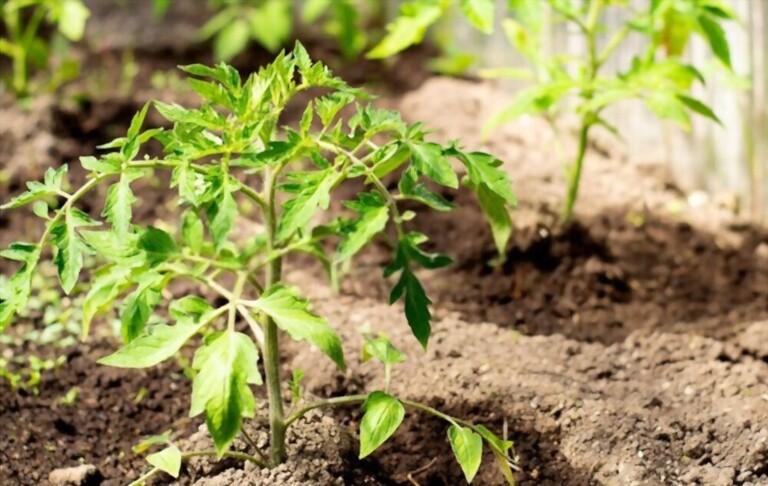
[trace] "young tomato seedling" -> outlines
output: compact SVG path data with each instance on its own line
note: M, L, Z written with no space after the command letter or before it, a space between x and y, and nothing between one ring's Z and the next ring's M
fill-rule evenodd
M727 68L731 67L729 46L721 23L736 18L726 0L650 0L647 7L636 12L626 0L587 0L575 2L568 0L510 0L512 17L504 20L504 30L511 44L525 57L532 67L529 73L535 84L519 93L508 107L489 120L486 131L525 114L543 114L557 132L556 123L562 109L574 110L580 117L578 148L566 168L567 192L562 213L564 222L571 219L578 194L583 164L592 128L599 125L619 136L619 131L604 118L604 110L622 100L639 99L658 117L676 122L686 129L690 129L690 113L696 113L720 123L712 110L700 100L691 97L690 92L696 82L704 83L704 76L697 68L684 62L682 57L691 38L696 35L704 39L717 59ZM547 17L551 21L572 26L586 45L586 55L579 58L545 52L543 43ZM606 65L623 47L639 45L629 67L617 73L606 73ZM600 20L609 7L622 9L627 13L624 23L612 31ZM520 70L499 69L496 74L520 77ZM632 36L642 40L642 44L633 41Z
M188 342L196 345L190 416L203 415L217 450L182 452L174 445L149 457L155 468L141 480L163 470L176 477L183 459L197 455L238 457L268 468L286 461L286 429L313 408L362 403L365 412L360 425L360 457L371 454L396 431L409 407L447 420L449 442L469 482L478 471L484 442L494 454L503 475L512 482L509 451L513 443L500 439L481 425L475 425L379 389L368 394L297 403L287 414L282 398L285 385L297 392L296 380L283 384L280 377L280 334L316 346L343 370L345 362L340 339L326 319L311 312L307 302L283 282L283 261L288 255L299 252L315 256L333 276L376 236L393 237L394 256L383 274L396 277L390 301L404 301L406 319L417 340L426 348L431 331L430 303L415 270L441 268L452 260L423 250L427 236L407 229L405 222L416 215L401 211L402 202L417 202L439 211L449 211L454 205L427 187L425 181L455 189L461 184L450 158L465 166L464 184L478 195L500 251L506 246L511 226L507 209L516 202L510 183L498 160L485 153L464 151L455 143L444 146L426 141L423 126L405 124L397 113L354 104L366 96L333 76L324 65L312 62L299 43L291 54L280 54L275 61L243 81L230 65L183 67L202 102L198 108L154 102L155 108L173 127L140 131L149 106L145 106L134 118L125 136L102 146L113 151L101 157L81 157L80 162L89 175L83 186L69 190L66 166L48 171L43 182L29 182L29 190L2 207L11 208L33 203L34 212L47 223L38 243L15 243L0 255L22 263L0 300L0 324L5 325L28 303L32 273L46 249L51 248L62 288L68 293L74 291L88 254L100 263L91 272L83 313L83 336L87 336L93 316L106 309L119 306L124 347L101 360L102 364L130 368L148 368L172 357ZM155 170L168 170L182 210L177 232L133 223L132 213L137 200L131 186ZM242 430L242 421L256 413L252 386L266 384L269 408L269 455L263 458L228 450ZM180 279L198 283L221 304L217 307L201 297L188 295L167 301L169 324L154 314ZM309 102L297 126L277 130L282 113L297 93L310 89L326 93ZM337 187L351 178L363 182L355 198L344 202L350 215L331 219L324 214ZM384 338L367 338L366 354L384 362L388 384L390 367L405 358ZM100 185L109 185L100 221L75 207L87 193ZM164 146L163 158L141 157L142 144L154 138ZM258 221L247 224L246 202L258 211ZM357 110L347 121L340 115L346 106ZM245 239L234 228L257 228ZM397 188L390 190L384 179L399 177ZM240 332L238 322L248 323L253 336ZM256 364L263 360L264 378Z
M30 91L30 67L45 68L49 65L53 43L46 40L41 34L44 21L56 25L59 33L69 41L77 41L82 38L89 12L81 0L7 0L0 3L0 17L6 37L0 37L0 54L10 58L12 65L12 77L2 81L7 83L17 97L27 96ZM49 80L44 88L52 89L76 76L79 67L75 61L66 60L49 76Z

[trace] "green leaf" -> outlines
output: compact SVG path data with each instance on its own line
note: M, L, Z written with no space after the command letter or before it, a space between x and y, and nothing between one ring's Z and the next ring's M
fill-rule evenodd
M156 453L148 455L146 459L151 465L167 473L173 477L178 478L180 472L182 460L182 454L178 447L174 445L170 445L170 446Z
M247 21L242 18L238 18L223 27L214 40L213 47L214 55L217 60L228 61L243 51L247 46L250 34L250 29Z
M500 439L483 425L476 425L473 429L482 436L491 449L500 472L510 486L515 486L515 479L510 465L511 461L508 456L508 452L513 446L513 442Z
M467 169L470 182L478 186L485 186L488 190L501 198L508 206L513 207L517 205L517 199L513 191L511 182L505 172L499 168L503 163L491 155L481 152L470 152L466 153L459 150L454 147L452 152L457 158L463 162Z
M513 232L513 224L504 199L491 190L485 185L475 185L470 183L470 187L477 195L478 201L489 224L497 251L500 256L505 255L508 242Z
M355 220L344 234L335 258L337 262L347 261L360 251L377 234L384 230L389 219L389 210L386 204L378 194L361 194L358 201L346 203L347 207L359 213L359 217Z
M227 241L228 237L234 226L238 211L237 204L232 193L233 189L228 186L228 176L224 183L218 191L216 199L206 206L206 210L209 222L209 226L214 244L217 249L221 249Z
M283 0L267 0L260 7L252 10L249 20L251 36L261 45L271 52L275 52L289 39L292 27L292 23L290 3Z
M17 208L46 197L53 196L62 196L62 186L68 171L68 167L66 164L57 169L50 167L46 170L43 183L36 181L27 182L27 191L19 195L0 207L0 209L6 209Z
M130 188L130 183L141 175L139 171L124 171L119 181L111 186L107 193L105 206L102 214L112 225L118 236L123 236L129 232L131 227L132 213L132 206L137 200Z
M179 323L173 326L162 324L149 327L146 333L130 341L116 352L99 360L99 364L123 368L147 368L158 364L176 354L186 342L200 330L208 321L203 319L197 323Z
M189 163L183 163L173 169L171 187L178 187L179 195L185 200L195 207L199 206L201 202L201 197L205 184L205 180L193 170Z
M359 459L365 458L372 453L393 435L404 419L405 409L399 400L381 391L373 391L367 398L363 406L365 413L360 424L360 448Z
M119 295L126 284L129 276L128 268L117 265L110 268L108 272L96 276L91 283L91 286L83 302L83 317L81 334L84 340L89 334L90 326L93 318L98 314L107 310Z
M302 21L306 24L311 24L318 20L328 9L332 4L334 0L307 0L303 3L302 10Z
M7 285L0 289L0 331L5 329L17 312L26 307L31 292L32 276L40 256L40 249L35 245L24 243L13 243L8 249L1 252L0 256L16 261L22 262L22 267L8 280Z
M72 41L77 41L81 39L85 30L85 25L90 13L86 6L79 0L64 0L61 6L61 10L58 25L59 31L68 39Z
M424 184L418 182L418 175L413 168L409 168L404 173L398 185L399 190L404 197L410 200L414 200L426 205L431 208L440 211L449 211L455 208L456 205L448 201L441 196L428 190Z
M705 104L699 100L678 93L677 97L683 104L693 111L722 125L721 121L719 119L710 107Z
M658 91L648 94L643 100L649 109L660 118L673 121L677 123L686 131L690 131L691 127L690 117L686 111L686 106L683 101L679 100L675 94L668 91Z
M402 297L404 298L404 304L407 321L414 335L425 350L427 347L431 331L431 315L429 309L430 301L417 277L408 268L403 269L397 284L394 286L390 295L390 305Z
M448 430L448 435L451 446L455 456L460 465L468 483L471 483L478 471L482 461L482 450L483 442L481 436L468 427L463 427L455 425L451 425Z
M367 54L368 58L380 59L391 56L409 47L422 41L427 29L439 19L443 12L442 2L435 0L416 0L403 3L400 8L399 16L386 27L387 35Z
M495 7L495 0L460 0L459 5L464 15L470 23L483 32L490 35L493 31Z
M176 244L171 236L166 232L151 226L149 226L139 238L138 247L146 253L148 263L153 267L165 261L174 253L178 251Z
M279 225L277 237L279 241L284 241L291 237L296 231L306 226L319 208L324 210L328 208L330 201L330 191L336 178L336 174L333 170L329 169L315 174L299 174L295 177L306 177L310 179L305 181L297 196L284 203L284 211Z
M207 426L220 457L225 452L240 430L243 417L250 418L255 415L255 400L249 384L261 385L262 381L257 365L258 352L254 342L246 335L232 330L210 335L206 340L205 345L196 352L192 367L199 372L194 379L190 412L190 418L205 412Z
M406 361L406 356L400 351L384 336L380 336L373 338L366 336L363 351L362 361L366 362L372 357L376 358L385 365L392 365Z
M191 321L196 322L203 318L204 315L214 310L207 301L198 296L188 295L172 302L169 308L169 312L172 318L178 321Z
M442 146L438 144L429 142L410 142L408 145L411 150L413 165L420 175L421 174L440 184L454 189L458 187L458 179L452 165L444 155Z
M280 284L269 289L254 303L255 307L272 318L278 326L285 331L295 340L306 340L315 346L332 359L340 369L345 370L345 363L340 338L325 319L309 312L307 301L299 298L289 289Z
M152 446L160 444L165 444L170 442L171 429L162 434L150 436L144 439L136 445L132 447L132 451L136 454L142 454L148 451Z
M121 334L124 342L130 343L144 332L145 327L156 306L159 302L161 297L161 291L165 281L161 274L150 272L141 276L137 289L127 296L123 302L120 313L121 321Z
M185 245L191 249L193 253L200 253L204 244L204 229L203 222L195 211L191 210L186 210L182 216L181 238L184 245Z
M730 48L727 37L723 28L718 22L707 15L699 15L698 22L710 47L717 58L726 66L732 70Z
M83 254L89 250L78 234L76 228L83 226L91 226L100 224L93 221L85 214L75 209L68 208L63 219L55 224L51 229L52 242L56 248L56 253L54 257L54 263L57 268L60 281L62 288L66 294L70 293L76 284L83 265Z

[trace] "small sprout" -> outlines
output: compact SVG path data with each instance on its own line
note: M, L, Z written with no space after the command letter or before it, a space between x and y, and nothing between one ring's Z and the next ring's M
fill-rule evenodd
M74 404L77 399L79 395L80 391L78 387L71 387L64 396L59 399L59 403L66 406L70 406Z

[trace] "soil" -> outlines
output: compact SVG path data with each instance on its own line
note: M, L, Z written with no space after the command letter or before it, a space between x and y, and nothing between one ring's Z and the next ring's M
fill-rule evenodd
M434 305L433 337L425 353L410 335L400 307L385 304L391 284L379 276L387 251L376 246L361 256L359 268L345 280L341 296L331 295L318 267L298 261L288 267L288 279L310 296L316 311L328 317L342 335L350 369L342 375L318 352L286 342L285 372L298 367L306 372L307 392L323 397L381 389L384 377L374 363L359 363L360 327L385 332L410 358L393 372L393 393L484 424L514 441L521 485L768 485L768 232L742 219L725 200L713 196L703 203L677 189L660 163L625 161L621 147L597 133L587 160L575 222L564 227L555 223L563 186L560 163L552 154L553 139L543 121L528 118L499 130L487 142L478 138L478 124L509 96L490 84L433 78L414 90L426 77L408 72L407 62L383 103L400 107L407 119L424 121L438 140L460 139L466 147L489 150L504 160L522 203L515 213L516 232L503 264L493 267L494 246L478 208L464 191L450 195L462 208L450 214L418 215L412 227L430 235L432 247L449 253L458 263L438 272L420 274ZM146 471L145 461L130 450L141 438L170 429L185 450L209 449L211 444L198 420L186 419L190 384L178 362L142 372L99 367L95 361L116 346L110 339L66 349L67 363L54 373L44 374L38 395L0 387L0 484L43 485L54 468L94 464L108 486L128 483ZM354 407L309 415L294 428L289 440L292 460L271 472L233 461L191 460L178 481L160 477L155 483L207 486L236 484L452 486L464 482L446 441L445 424L411 411L393 440L364 462L356 458L356 428L361 411ZM20 182L47 166L85 154L123 130L137 106L157 95L144 79L133 97L96 100L72 107L46 101L26 111L4 111L0 121L0 164L11 173L9 186L0 185L0 197L20 191ZM152 187L137 187L147 209L136 217L149 221L164 215L164 194ZM29 220L0 215L1 242L30 238ZM502 485L488 456L475 484ZM261 448L267 442L262 414L247 426ZM145 56L159 64L174 46L161 46L160 51ZM60 399L75 386L80 392L73 405L65 405ZM259 62L257 54L239 60L246 65ZM88 201L98 212L100 200Z

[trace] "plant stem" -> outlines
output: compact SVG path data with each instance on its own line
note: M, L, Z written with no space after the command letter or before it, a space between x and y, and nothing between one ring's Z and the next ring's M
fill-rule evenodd
M364 403L367 399L367 395L350 395L348 396L336 397L317 401L306 405L291 415L285 422L287 427L305 415L312 410L322 408L360 403ZM462 425L472 427L471 423L449 415L429 406L409 400L403 399L398 399L402 404L406 406L434 416L455 425Z
M269 406L270 440L270 458L274 466L280 464L286 460L285 443L286 428L281 391L280 370L279 335L277 325L271 317L264 313L263 317L264 345L264 364L267 386ZM265 187L267 191L265 216L267 229L267 252L273 251L275 245L276 229L275 188L278 170L267 170L265 178ZM266 267L265 288L269 288L281 280L282 258L280 257L271 261Z
M572 218L575 202L578 196L583 163L588 145L588 135L591 127L591 123L587 121L586 116L582 123L579 138L579 146L577 156L574 165L570 167L567 172L567 176L568 190L564 209L562 215L563 222L568 222Z
M578 151L573 165L567 168L567 182L568 186L564 209L562 215L562 220L567 223L572 217L575 204L578 194L583 164L588 146L588 135L597 115L594 111L588 110L582 117L579 139ZM604 6L604 0L591 0L585 26L584 33L587 38L587 68L585 88L581 94L584 103L590 102L594 95L594 84L602 62L597 51L597 28L601 12Z
M235 332L235 327L237 310L237 306L243 292L243 289L246 278L246 274L242 273L239 273L236 280L230 299L230 303L228 319L228 332Z

